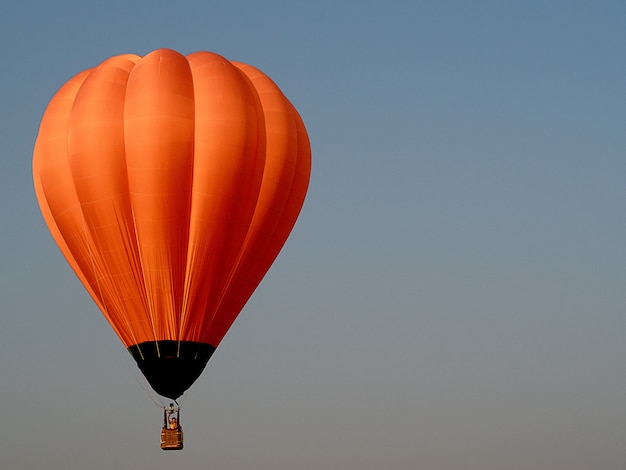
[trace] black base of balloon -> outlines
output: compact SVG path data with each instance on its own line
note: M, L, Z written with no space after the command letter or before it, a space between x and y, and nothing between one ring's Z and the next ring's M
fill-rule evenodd
M199 342L163 340L156 342L145 342L131 346L127 349L136 361L141 371L152 387L160 395L175 400L185 392L201 374L214 351L215 347L209 344Z

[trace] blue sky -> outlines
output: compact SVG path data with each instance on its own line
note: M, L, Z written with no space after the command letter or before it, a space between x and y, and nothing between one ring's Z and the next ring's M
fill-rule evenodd
M626 4L619 1L578 1L299 2L23 1L0 7L1 73L0 248L0 395L4 404L0 448L4 467L14 469L178 468L508 470L528 469L613 470L626 465L626 219L624 215L626 158ZM158 449L161 416L129 356L60 256L39 214L32 187L31 158L40 118L49 99L70 76L119 53L145 54L162 46L186 53L205 49L256 66L272 77L299 110L312 139L313 165L310 191L298 224L279 258L185 400L183 407L186 449L166 454Z

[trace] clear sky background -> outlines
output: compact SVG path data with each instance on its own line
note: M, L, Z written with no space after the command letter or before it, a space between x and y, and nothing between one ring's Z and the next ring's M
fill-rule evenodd
M0 75L0 396L2 403L0 454L5 469L146 469L537 470L614 470L626 467L626 70L626 4L622 0L436 1L138 1L34 1L4 2L0 8L2 71ZM168 453L158 449L162 417L130 357L65 263L42 221L32 188L31 157L40 119L51 95L72 75L119 53L145 54L163 46L185 54L205 49L256 66L273 78L302 114L312 142L313 168L309 195L290 241L182 404L186 449Z

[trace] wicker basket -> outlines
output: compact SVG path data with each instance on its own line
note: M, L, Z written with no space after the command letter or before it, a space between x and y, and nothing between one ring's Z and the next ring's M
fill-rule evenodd
M164 427L161 432L161 448L164 450L178 450L183 449L183 433L182 428L174 429L168 429Z

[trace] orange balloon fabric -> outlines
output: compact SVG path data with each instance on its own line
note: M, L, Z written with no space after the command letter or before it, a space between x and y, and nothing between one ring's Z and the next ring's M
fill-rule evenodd
M217 347L282 248L301 210L308 187L311 165L309 138L298 112L273 82L256 68L204 51L185 56L168 49L159 49L145 56L117 55L69 80L52 99L44 113L34 149L33 168L36 195L45 220L62 253L126 347L138 347L137 357L142 357L141 344L154 344L159 358L159 344L192 342Z

